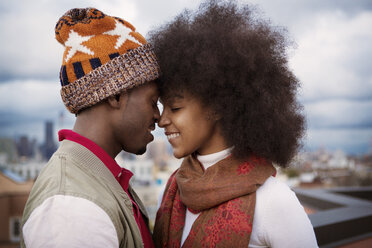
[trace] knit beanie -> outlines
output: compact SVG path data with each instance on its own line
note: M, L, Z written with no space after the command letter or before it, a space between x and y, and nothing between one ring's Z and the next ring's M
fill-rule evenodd
M55 35L57 40L65 47L60 74L62 100L67 108L72 113L77 113L81 110L94 105L109 97L158 78L160 71L154 52L143 36L135 30L134 26L120 18L106 15L95 8L75 9L68 10L58 21L55 28Z

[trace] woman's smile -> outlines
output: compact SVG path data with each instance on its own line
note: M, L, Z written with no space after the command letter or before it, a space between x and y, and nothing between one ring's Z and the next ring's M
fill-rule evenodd
M165 135L167 136L168 141L171 141L169 140L174 139L180 136L180 133L179 132L175 133L167 133L166 131Z

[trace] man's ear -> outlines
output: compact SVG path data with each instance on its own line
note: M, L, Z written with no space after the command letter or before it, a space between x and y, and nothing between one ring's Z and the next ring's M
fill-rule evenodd
M107 99L109 106L115 109L119 109L126 106L128 99L128 94L124 93L122 93L117 95L111 96Z

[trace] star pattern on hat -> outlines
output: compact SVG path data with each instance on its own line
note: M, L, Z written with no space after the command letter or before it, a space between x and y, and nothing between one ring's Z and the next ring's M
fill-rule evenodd
M116 25L115 28L115 29L105 32L102 34L114 35L112 36L116 35L119 36L115 45L115 49L119 49L122 44L124 44L126 40L129 40L136 43L141 45L130 33L134 31L121 23L119 21L115 20Z
M81 44L86 41L87 41L95 35L87 36L82 36L80 35L76 32L72 30L71 31L68 39L65 43L65 47L70 47L70 49L65 59L65 63L66 62L75 55L76 52L82 52L90 55L94 55L94 52L90 50L90 49L83 45Z

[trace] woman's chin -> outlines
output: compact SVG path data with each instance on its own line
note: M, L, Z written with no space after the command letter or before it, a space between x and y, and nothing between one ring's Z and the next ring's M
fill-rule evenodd
M185 151L179 151L178 149L174 149L173 152L174 157L178 159L184 158L185 157L189 155L190 154L183 152Z
M173 152L174 157L178 159L180 159L184 157L182 154L179 154L175 152Z

